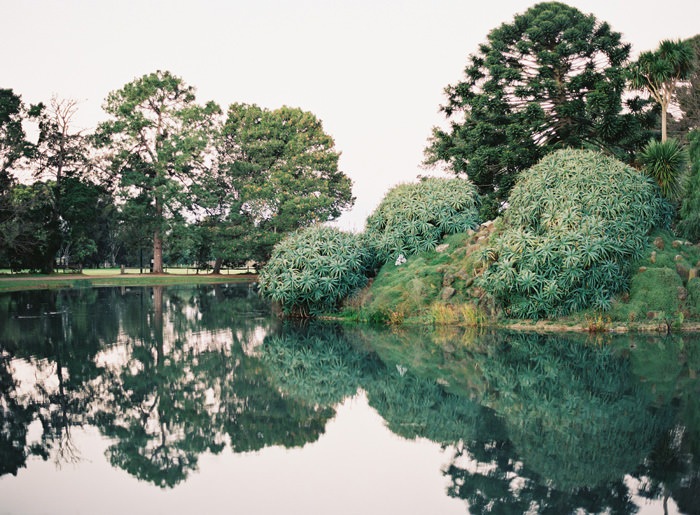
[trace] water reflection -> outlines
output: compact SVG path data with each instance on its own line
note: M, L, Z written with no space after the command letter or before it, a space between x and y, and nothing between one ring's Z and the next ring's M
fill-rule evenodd
M62 463L80 460L80 450L71 440L71 430L92 425L111 441L105 455L112 465L162 488L171 488L188 478L203 454L220 454L226 447L239 454L273 446L302 447L319 439L339 403L361 390L392 432L405 439L428 439L450 450L452 458L442 471L450 483L446 495L464 500L469 513L563 513L571 511L637 513L639 496L674 503L684 513L698 512L700 484L700 343L691 336L656 339L637 336L593 343L584 338L457 331L362 329L322 323L300 325L279 323L249 287L216 285L198 287L70 290L20 293L0 296L0 474L16 474L32 455ZM38 425L40 435L30 438L30 428Z

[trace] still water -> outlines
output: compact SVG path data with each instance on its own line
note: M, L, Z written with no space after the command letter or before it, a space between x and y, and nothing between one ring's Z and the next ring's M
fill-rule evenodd
M531 335L444 330L341 327L330 323L296 324L280 322L247 284L186 287L106 288L0 294L0 514L223 513L267 514L638 513L700 513L700 339L691 336L602 338Z

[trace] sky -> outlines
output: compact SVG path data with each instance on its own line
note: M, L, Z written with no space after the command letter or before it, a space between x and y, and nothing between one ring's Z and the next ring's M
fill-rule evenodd
M224 109L237 101L272 109L287 105L315 113L341 153L340 168L353 180L354 207L337 222L342 229L362 231L366 219L391 187L438 171L422 168L423 152L433 127L446 123L438 108L444 101L444 87L460 80L469 55L475 53L490 31L538 2L521 0L245 0L0 0L3 27L0 33L0 88L11 88L27 103L48 102L52 96L79 101L75 127L89 130L108 117L101 108L108 93L141 76L159 70L168 70L196 88L198 102L215 101ZM686 38L700 33L700 2L696 0L635 0L570 0L566 3L609 23L632 47L632 54L654 49L662 39Z

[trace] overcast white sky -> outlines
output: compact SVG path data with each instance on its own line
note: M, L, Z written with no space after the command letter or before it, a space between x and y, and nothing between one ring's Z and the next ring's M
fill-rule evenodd
M487 32L538 2L523 0L345 0L116 0L0 0L1 29L0 87L13 89L28 103L50 100L52 95L79 100L78 125L89 129L106 118L101 108L107 94L135 78L159 69L169 70L197 89L198 101L214 100L225 109L233 102L255 103L271 109L286 105L302 108L318 116L342 153L341 168L354 182L355 208L341 218L341 228L363 230L365 220L391 186L430 172L420 168L424 148L432 127L444 121L437 108L443 101L443 87L460 79L468 57L486 38ZM687 38L700 32L700 0L571 0L565 2L610 23L633 47L633 53L655 48L661 39Z

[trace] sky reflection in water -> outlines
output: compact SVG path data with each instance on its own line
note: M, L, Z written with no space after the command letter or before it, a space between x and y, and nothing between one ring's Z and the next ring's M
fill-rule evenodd
M0 295L0 377L2 414L0 440L0 513L232 513L450 513L603 511L609 509L622 513L662 513L664 501L670 512L690 513L697 506L699 489L700 409L697 374L700 357L698 340L688 336L659 339L636 337L598 343L567 336L475 334L461 330L441 331L343 328L330 324L297 325L280 323L247 285L197 287L70 290Z

